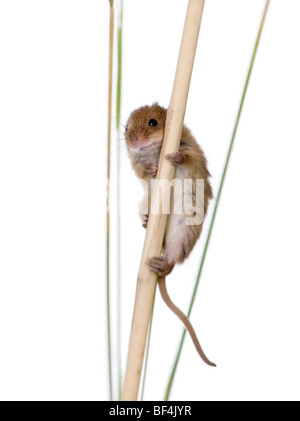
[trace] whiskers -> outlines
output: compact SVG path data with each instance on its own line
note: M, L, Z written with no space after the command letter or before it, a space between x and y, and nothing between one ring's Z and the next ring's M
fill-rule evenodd
M120 153L124 158L127 154L127 150L125 142L125 140L117 139L112 139L111 150L112 155L116 155L120 150Z
M121 122L120 124L120 128L116 128L116 118L112 116L111 138L111 149L112 159L116 159L115 158L119 151L121 151L120 155L122 160L123 159L127 158L127 154L125 136L125 127ZM107 133L108 127L107 125L103 124L104 125L100 125L101 131L102 132Z
M117 154L120 150L121 159L125 159L126 156L127 158L127 151L125 138L124 133L119 130L115 129L111 139L111 152L113 156Z
M119 129L115 128L111 128L111 132L115 134L119 139L125 139L125 132Z

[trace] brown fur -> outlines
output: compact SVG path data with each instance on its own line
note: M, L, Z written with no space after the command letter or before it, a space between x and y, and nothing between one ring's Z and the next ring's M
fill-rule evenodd
M133 167L138 177L145 180L149 183L151 178L155 178L157 171L166 118L167 110L155 103L151 106L143 106L132 112L128 120L126 128L126 142ZM181 165L187 169L189 176L187 177L193 180L200 179L204 179L204 216L206 215L209 201L212 197L212 189L209 180L210 174L207 167L207 162L203 152L188 128L183 125L182 135L179 148L179 153L182 157L182 161ZM186 235L181 247L181 251L172 256L174 263L182 263L189 255L200 235L202 230L202 224L197 225L190 225L186 227ZM148 140L153 138L153 145L144 151L135 149L137 137L140 140L139 145L142 149L143 144L147 144ZM159 125L153 127L147 125L151 119L155 119ZM144 227L147 216L141 215ZM165 247L168 247L168 235L165 236ZM195 192L195 181L193 191ZM168 249L165 251L168 256ZM168 224L166 230L168 233ZM149 200L151 200L150 193Z
M133 168L139 178L146 180L149 187L151 178L156 178L167 113L166 109L155 103L151 106L143 106L132 112L127 122L125 135L126 143ZM150 258L149 262L150 268L159 274L159 284L162 297L171 310L181 319L187 328L201 357L207 364L212 365L203 352L194 330L186 317L173 303L167 293L165 286L165 277L173 268L176 263L182 263L189 255L200 235L202 230L202 223L197 225L185 225L186 217L190 218L194 215L184 215L175 218L174 210L171 205L171 213L168 218L163 249L163 256ZM209 180L210 174L207 168L207 162L203 152L188 128L183 125L179 151L166 157L170 162L184 170L185 178L193 180L192 201L195 202L196 179L204 179L204 195L201 199L204 206L204 216L206 215L209 201L212 197L212 190ZM141 208L141 215L143 226L147 227L148 214ZM158 124L154 126L148 124L153 118ZM151 193L148 198L151 200Z

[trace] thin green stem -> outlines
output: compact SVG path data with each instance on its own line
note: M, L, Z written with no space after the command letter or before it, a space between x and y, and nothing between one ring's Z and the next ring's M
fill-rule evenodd
M118 353L117 357L118 361L118 386L119 400L121 399L122 379L122 371L121 348L121 226L120 203L120 169L121 165L120 152L120 147L117 150L117 252L117 322L117 347ZM120 9L118 19L118 52L117 83L116 110L116 127L118 131L120 128L121 104L121 93L122 71L122 34L123 12L123 0L120 0Z
M242 110L248 86L254 62L261 34L267 11L269 4L269 0L267 0L261 22L256 41L250 64L239 107L233 132L228 151L220 183L214 208L206 240L198 273L188 312L188 316L190 316L200 279L209 243L211 236L214 223L222 191L225 178L227 171L230 158ZM164 399L168 400L181 353L185 337L186 331L184 329L181 339L177 354L174 363L166 390Z

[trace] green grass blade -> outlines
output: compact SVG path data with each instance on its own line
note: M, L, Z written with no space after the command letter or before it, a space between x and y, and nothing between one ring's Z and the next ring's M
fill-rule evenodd
M117 150L117 248L116 252L117 266L117 343L118 375L118 386L119 400L121 399L122 379L122 370L121 347L121 227L120 204L120 166L121 162L120 155L120 147ZM118 62L117 69L117 82L116 105L116 127L119 132L120 127L121 109L121 98L122 76L122 37L123 15L123 0L120 0L120 9L118 19L118 54L117 58Z
M246 80L244 87L236 120L235 124L224 167L221 180L218 191L213 213L210 224L199 269L197 277L188 312L188 316L190 316L200 279L206 255L215 219L222 191L225 178L227 171L230 158L242 110L251 74L257 50L261 34L267 11L269 4L269 0L267 0L261 22L256 41L250 64ZM186 330L184 330L181 339L177 354L174 363L166 390L164 398L166 400L168 400L179 360L185 338Z

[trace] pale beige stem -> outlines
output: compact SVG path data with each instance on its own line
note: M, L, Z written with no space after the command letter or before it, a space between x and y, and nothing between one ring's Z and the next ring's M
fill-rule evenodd
M156 274L148 268L147 260L151 257L160 255L164 236L167 214L149 214L146 236L138 276L135 302L129 346L127 365L122 394L122 400L137 400L148 328L150 320L156 283ZM194 60L204 5L204 0L189 0L184 28L178 60L172 94L169 104L157 178L173 180L175 169L165 158L166 154L178 151L182 130ZM152 195L153 209L166 209L166 203L156 206L161 197L157 187ZM166 201L169 197L162 197L162 202Z
M111 127L112 105L112 85L113 63L113 45L114 23L114 9L111 1L110 6L110 25L109 48L109 70L108 93L108 120L107 143L107 203L106 226L106 288L107 310L107 324L108 346L109 378L110 396L110 400L112 400L113 394L112 378L111 335L110 310L110 273L109 269L110 261L110 235L109 231L110 225L110 217L109 213L110 205L110 184L109 186L110 178L111 144Z

